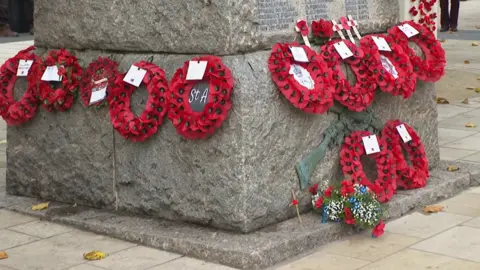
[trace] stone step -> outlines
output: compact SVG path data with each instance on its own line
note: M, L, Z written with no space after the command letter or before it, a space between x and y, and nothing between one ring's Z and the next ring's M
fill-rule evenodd
M243 269L261 269L274 265L294 256L308 252L322 245L339 239L355 232L349 227L336 223L321 224L319 215L311 213L303 214L301 225L296 217L248 234L238 234L190 224L180 223L142 216L137 216L121 212L114 212L53 202L47 211L34 212L30 210L32 204L36 203L37 199L0 194L0 206L15 211L39 217L46 220L74 226L79 228L161 249ZM387 219L397 218L413 210L453 196L471 186L480 186L480 164L460 162L448 162L441 161L438 169L431 171L431 177L427 186L422 189L406 191L399 191L392 201L388 203L388 210ZM445 169L450 165L456 165L461 168L456 172L449 172Z

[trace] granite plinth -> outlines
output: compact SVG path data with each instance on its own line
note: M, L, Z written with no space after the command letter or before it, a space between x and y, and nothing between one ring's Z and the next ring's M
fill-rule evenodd
M321 18L338 20L342 16L351 15L359 22L361 33L383 32L398 21L398 0L307 0L303 1L291 0L226 0L222 1L202 0L184 0L180 1L160 0L146 0L134 2L123 0L113 2L89 0L80 1L72 0L59 1L49 0L37 0L35 4L35 41L37 46L51 48L93 49L135 52L178 53L188 54L192 53L224 55L254 51L271 47L275 42L290 42L295 38L294 26L297 19L316 20Z
M270 51L223 57L224 63L231 68L236 84L232 97L233 108L224 124L210 139L196 141L188 141L179 136L170 122L166 120L158 133L144 143L134 143L123 139L112 128L107 109L87 109L78 101L69 113L49 113L41 109L32 121L21 127L8 127L7 169L7 192L15 194L101 208L116 209L241 232L250 232L295 216L295 209L290 206L292 190L296 190L302 211L310 208L310 196L298 191L298 180L294 166L321 142L323 132L337 118L337 114L308 115L296 109L284 99L272 82L266 65ZM431 167L437 167L439 155L433 83L419 83L415 95L409 100L378 93L373 110L384 121L397 118L413 125L424 140ZM331 148L313 174L311 184L319 182L322 187L341 179L338 147ZM99 51L76 51L77 57L87 63L101 54L108 55L120 62L120 70L126 71L132 63L149 58L152 54L112 54ZM191 55L153 55L153 62L165 69L168 79ZM146 102L145 90L141 87L132 97L133 111L140 112ZM366 170L375 171L367 165Z
M125 213L99 210L95 209L52 202L48 210L44 211L31 211L32 199L28 198L6 195L3 199L0 192L0 209L3 200L10 203L4 204L7 209L32 215L48 220L66 224L99 233L177 253L231 266L242 269L262 269L276 264L302 253L307 253L321 245L339 239L348 234L353 233L349 228L337 223L322 224L319 215L311 213L303 215L301 225L296 217L251 233L245 234L231 232L187 224L168 221L145 216L131 215ZM453 196L470 186L479 186L480 168L478 164L459 162L452 162L448 163L441 161L438 169L432 171L428 185L422 189L399 192L388 205L387 219L394 219L411 211ZM456 165L460 167L460 171L452 172L446 172L446 165Z

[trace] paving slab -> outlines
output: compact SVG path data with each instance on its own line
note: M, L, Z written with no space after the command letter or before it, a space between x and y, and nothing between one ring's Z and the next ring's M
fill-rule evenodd
M439 121L453 117L462 113L468 112L468 111L472 110L471 108L467 108L453 105L449 104L445 104L441 105L436 106L439 108L438 113L438 117Z
M440 128L438 129L439 139L439 143L441 147L445 144L461 139L471 136L478 133L480 131L472 130L462 130L446 128Z
M317 252L293 262L276 268L278 270L353 270L357 269L362 266L369 264L370 262L349 257L332 254L324 252Z
M456 160L464 158L472 155L477 153L479 151L474 150L470 150L458 149L452 148L440 147L440 156L441 160Z
M445 207L444 211L450 213L466 216L472 217L476 217L480 216L480 194L464 192L464 193L444 201L437 203Z
M11 227L7 228L10 230L22 233L41 238L47 238L72 231L74 228L62 225L44 221L34 221L25 224Z
M464 138L456 141L445 144L444 147L450 148L467 150L474 151L480 151L480 144L478 143L480 140L480 134L476 134L469 137Z
M194 270L192 269L199 270L236 270L227 266L210 263L203 261L191 258L186 257L182 257L158 266L154 267L148 270Z
M0 225L0 229L11 227L16 225L23 224L37 220L36 218L29 216L24 215L10 211L2 209L0 209L0 219L1 221Z
M462 161L466 161L480 163L480 154L478 151L477 153L464 157L461 158Z
M15 232L4 229L0 231L0 251L4 250L29 243L39 240L39 238L20 233ZM1 260L0 263L1 265Z
M98 267L88 264L82 264L78 265L64 270L106 270L103 268Z

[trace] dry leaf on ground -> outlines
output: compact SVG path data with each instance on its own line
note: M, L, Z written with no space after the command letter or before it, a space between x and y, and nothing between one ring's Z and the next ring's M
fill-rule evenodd
M447 170L451 172L458 171L460 168L458 166L452 165L450 166L449 167L448 165Z
M104 253L100 251L93 251L83 254L84 259L91 261L95 260L99 260L104 259L107 255Z
M466 87L467 90L475 90L475 87Z
M464 99L461 103L465 104L469 104L469 101L467 97L466 99Z
M47 203L42 203L35 205L32 206L32 210L34 211L45 210L43 209L48 209L49 203L50 202L45 202Z
M0 251L0 260L5 259L9 258L8 257L8 254L4 251Z
M464 63L466 64L470 64L470 61L469 60L465 60Z
M472 46L479 46L479 43L477 42L472 42Z
M476 125L470 122L469 122L465 124L465 127L471 128L475 128L476 126Z
M440 38L439 42L443 43L447 41L445 39L441 39Z
M476 80L480 80L480 76L476 78L478 79Z
M475 88L475 92L478 93L480 93L480 88Z
M449 102L446 98L438 97L436 99L437 104L449 104Z
M480 29L480 26L476 26L476 29Z
M444 206L436 205L428 205L430 206L425 206L424 209L424 213L434 213L441 212L444 208Z

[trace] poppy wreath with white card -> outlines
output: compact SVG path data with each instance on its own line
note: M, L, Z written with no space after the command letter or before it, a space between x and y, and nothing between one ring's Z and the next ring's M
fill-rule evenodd
M340 153L340 160L343 174L351 176L351 180L356 184L364 185L371 189L377 196L380 202L386 202L391 199L397 187L396 184L396 177L395 160L390 150L388 150L386 141L382 138L374 135L367 131L354 131L347 137L346 137ZM367 154L363 138L365 137L376 138L378 145L378 152L368 155L376 161L377 179L372 180L367 177L364 171L361 159L361 157Z
M83 103L86 107L93 105L100 107L106 104L106 89L102 88L113 82L118 74L118 63L114 61L109 58L103 57L98 57L95 61L91 62L84 71L80 85L80 95ZM97 99L95 93L92 96L92 92L96 92L97 91L102 91L101 95Z
M36 75L36 71L41 64L41 58L35 55L33 51L34 47L33 46L21 51L16 55L5 62L0 68L0 114L9 126L20 125L28 121L34 117L38 108L38 101L36 93ZM21 98L17 101L14 98L14 89L16 81L21 76L26 77L28 82L26 91Z
M413 71L413 67L408 56L400 45L396 44L392 38L386 35L377 34L363 37L360 41L360 45L365 54L364 61L366 61L381 91L389 93L395 96L402 96L405 98L409 98L415 90L417 74Z
M415 130L407 124L398 120L390 120L384 127L382 131L382 137L386 140L388 149L392 151L395 162L397 165L397 184L399 188L406 189L411 189L422 188L427 184L427 180L429 176L429 165L424 146ZM411 165L409 165L405 156L404 157L403 149L408 154Z
M336 41L331 41L321 47L321 56L326 63L328 67L332 72L332 78L334 82L334 98L340 103L348 108L349 110L358 112L363 111L371 105L374 99L376 87L376 82L372 75L372 73L367 65L363 60L364 56L364 52L361 48L357 48L351 41L345 40L334 40ZM349 65L356 78L355 84L351 85L342 70L341 63L345 63ZM335 47L339 42L343 42L353 55L344 60Z
M330 107L333 106L333 85L331 72L316 52L311 49L307 46L303 46L296 43L286 44L277 43L272 49L271 55L268 61L268 67L271 73L273 82L275 83L280 91L292 105L301 110L308 113L321 114L327 112ZM292 50L299 50L303 53L305 59L301 62L296 60Z
M444 75L444 71L446 64L446 56L441 44L435 37L433 33L426 27L411 21L404 22L392 27L388 30L388 34L392 37L394 41L402 47L409 57L413 67L414 72L417 73L418 79L430 82L436 82ZM406 24L415 29L418 33L409 38L406 33L402 31L399 27L401 27ZM412 42L419 46L424 53L425 59L423 59L415 53L415 51L409 46L409 42Z
M76 57L63 48L57 51L50 51L41 66L38 75L38 90L39 98L43 108L50 112L57 111L65 111L71 108L74 102L75 93L79 87L82 74L82 69ZM46 75L51 69L53 68L55 74ZM57 76L59 79L52 80L51 78ZM45 78L49 76L49 80ZM53 81L56 81L55 85Z
M140 86L141 82L146 85L146 89L148 93L148 99L144 110L138 118L131 110L131 96L138 88L134 85L124 81L127 74L118 74L113 83L109 85L109 93L107 97L111 121L113 126L123 138L136 142L142 142L149 138L156 133L159 127L163 122L165 116L168 110L167 97L169 92L168 85L164 70L152 63L145 61L141 61L132 65L131 69L137 69L142 72L143 78L138 78Z
M234 82L231 71L228 67L224 65L221 58L214 56L202 56L185 62L183 66L176 71L170 83L171 94L169 96L169 103L170 107L168 115L178 133L187 139L203 139L213 134L217 128L219 128L226 119L232 107L231 95L234 87Z

